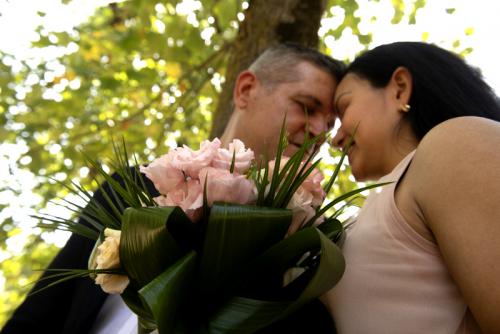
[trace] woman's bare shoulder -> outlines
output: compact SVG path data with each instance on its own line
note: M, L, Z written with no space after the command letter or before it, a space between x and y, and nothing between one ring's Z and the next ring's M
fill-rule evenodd
M493 156L500 160L500 122L495 121L479 117L467 116L465 117L459 117L448 120L438 125L428 132L421 141L417 148L414 159L416 164L424 164L438 168L442 168L464 164L472 163L477 164L482 159Z
M433 129L424 137L418 147L408 173L408 185L426 226L431 230L453 279L458 285L472 312L485 332L498 332L500 328L500 320L495 312L491 311L500 299L500 287L496 284L500 276L500 267L492 264L499 263L500 245L497 241L500 237L500 209L497 202L500 197L500 123L482 118L474 117L461 117L444 122Z

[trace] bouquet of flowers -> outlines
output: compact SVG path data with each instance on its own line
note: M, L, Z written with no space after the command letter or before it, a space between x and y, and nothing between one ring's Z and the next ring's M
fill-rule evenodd
M88 161L106 180L105 205L92 200L92 195L78 184L64 185L87 202L86 207L67 202L65 206L79 214L89 225L51 216L40 216L45 220L44 227L68 230L96 240L96 245L90 257L88 270L57 270L48 278L57 279L45 288L75 277L91 276L107 293L120 294L129 308L139 316L140 327L145 331L158 329L159 333L254 333L293 313L334 286L342 276L345 266L343 256L336 244L343 235L343 225L338 219L338 212L326 215L334 205L376 185L371 185L349 192L324 205L325 194L329 192L339 172L345 153L329 181L322 187L323 176L317 169L318 161L312 162L314 149L320 137L307 138L301 148L290 158L282 156L287 141L282 128L276 158L269 162L257 162L252 151L237 139L226 148L221 148L220 140L204 141L197 152L186 146L172 150L146 166L131 167L125 146L114 145L116 157L112 167L117 171L114 176L105 172L100 164L87 156ZM156 191L148 190L148 183L153 184Z

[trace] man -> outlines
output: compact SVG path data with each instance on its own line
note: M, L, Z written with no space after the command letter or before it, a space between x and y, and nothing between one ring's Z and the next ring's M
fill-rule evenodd
M223 145L229 143L234 137L242 140L246 146L253 149L257 157L261 156L274 157L279 135L283 120L286 113L286 122L287 138L290 144L284 154L289 156L299 148L304 140L306 129L314 136L326 131L333 126L334 120L332 94L343 73L343 64L313 50L296 46L282 45L266 51L251 65L249 69L240 73L236 81L233 95L234 111L221 139Z
M235 138L242 140L246 146L252 148L257 156L273 157L276 151L280 130L286 113L287 138L290 144L285 151L285 155L290 155L298 149L304 140L307 130L312 137L329 129L334 124L333 99L335 89L343 74L344 65L314 50L295 45L286 44L273 47L265 52L245 71L237 77L233 94L234 111L222 137L222 144L226 145ZM94 333L123 333L137 324L133 322L134 316L124 305L119 296L115 295L109 297L91 280L87 278L72 280L31 296L26 299L3 329L2 333ZM94 241L73 234L66 245L51 263L50 268L86 268L90 253L94 245ZM110 191L106 186L95 193L94 200L104 203L102 191ZM152 194L157 193L151 182L147 186ZM44 286L45 282L40 282L35 286L35 290Z

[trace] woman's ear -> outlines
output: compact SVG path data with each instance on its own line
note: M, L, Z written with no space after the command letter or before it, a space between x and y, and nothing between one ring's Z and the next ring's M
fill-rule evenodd
M408 104L412 93L412 76L409 70L405 67L399 66L393 73L391 79L391 83L396 101L399 105L403 106Z
M241 72L238 76L236 80L234 89L233 94L233 101L236 108L241 109L245 109L249 101L252 90L259 84L258 80L254 72L248 70Z

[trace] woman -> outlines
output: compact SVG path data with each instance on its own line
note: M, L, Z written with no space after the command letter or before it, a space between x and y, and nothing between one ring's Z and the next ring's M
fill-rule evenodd
M359 180L395 181L369 196L354 226L349 230L343 249L346 259L346 271L340 283L322 298L333 316L339 333L500 333L500 170L500 109L498 99L478 73L454 54L432 45L414 42L401 42L378 47L358 57L349 67L336 92L335 105L342 125L333 140L336 146L343 148L354 134L348 155L353 175Z

